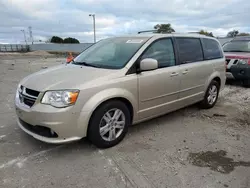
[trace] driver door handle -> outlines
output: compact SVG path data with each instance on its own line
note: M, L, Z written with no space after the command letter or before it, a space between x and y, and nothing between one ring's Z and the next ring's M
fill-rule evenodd
M176 72L172 72L170 76L173 77L173 76L177 76L180 75Z

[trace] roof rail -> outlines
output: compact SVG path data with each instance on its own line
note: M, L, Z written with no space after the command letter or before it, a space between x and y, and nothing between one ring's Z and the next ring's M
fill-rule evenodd
M143 31L139 31L138 34L143 33L149 32L156 33L158 31L156 30L147 30Z
M188 34L186 33L191 34L199 34L199 32L171 32L175 34ZM153 33L157 33L158 30L147 30L143 31L139 31L138 34L143 33L152 32ZM171 34L171 33L167 33L162 32L160 33L158 34Z

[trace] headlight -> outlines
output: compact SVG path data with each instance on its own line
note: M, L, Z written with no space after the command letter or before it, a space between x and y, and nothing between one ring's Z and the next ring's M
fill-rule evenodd
M247 64L248 63L248 59L240 59L239 58L238 63L243 64Z
M43 104L48 104L55 107L60 108L69 106L75 104L76 101L79 93L79 90L63 90L61 91L47 91L44 95L41 102Z

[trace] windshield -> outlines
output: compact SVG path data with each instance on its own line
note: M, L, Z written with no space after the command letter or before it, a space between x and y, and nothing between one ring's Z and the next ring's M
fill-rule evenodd
M144 38L140 37L136 38L121 37L117 38L111 38L100 41L87 49L77 56L72 63L73 64L78 64L100 68L115 69L119 69L124 67L132 57L147 40L149 38Z
M224 53L225 52L250 52L250 41L232 41L228 43L223 46Z

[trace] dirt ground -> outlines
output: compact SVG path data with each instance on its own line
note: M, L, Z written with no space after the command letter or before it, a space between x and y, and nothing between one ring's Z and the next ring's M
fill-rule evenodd
M130 187L157 188L221 188L225 187L240 188L250 188L250 90L237 84L227 85L220 95L218 103L212 110L201 110L195 105L143 123L131 127L125 139L118 145L112 148L104 150L98 149L85 140L65 145L51 145L37 141L19 129L16 123L14 108L14 96L18 82L24 77L35 71L54 65L62 63L66 59L50 55L43 54L37 55L0 54L0 183L0 187L8 188L21 187L78 187L95 188L99 187L116 188Z

